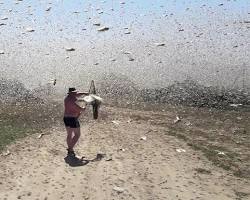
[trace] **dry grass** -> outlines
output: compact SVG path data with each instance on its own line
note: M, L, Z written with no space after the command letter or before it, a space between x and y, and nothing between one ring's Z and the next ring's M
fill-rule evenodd
M216 165L224 169L233 171L234 175L236 176L250 179L250 114L249 109L241 110L223 110L203 108L179 106L160 105L153 107L152 105L147 107L147 109L156 111L157 109L161 112L153 112L149 121L149 116L131 116L135 120L144 120L148 121L153 125L166 127L166 134L174 136L184 141L195 150L202 151L206 157ZM180 116L181 121L177 123L173 123L176 116Z
M48 128L57 124L61 115L62 110L61 106L53 102L41 103L31 102L27 103L21 103L13 105L14 104L0 104L0 151L2 150L9 144L17 139L24 137L30 134L40 132L44 129Z
M193 148L203 152L206 157L216 165L225 169L233 171L234 175L236 176L250 179L250 119L250 114L249 110L221 110L204 108L164 105L133 105L133 110L139 111L130 116L134 121L147 121L153 125L162 127L166 127L166 134L174 136L184 141ZM61 120L63 108L57 103L51 102L46 104L26 103L19 105L0 105L0 151L9 143L17 139L53 126L61 124ZM155 111L149 114L141 113L140 110L150 110ZM173 123L176 116L180 117L181 121L177 123Z

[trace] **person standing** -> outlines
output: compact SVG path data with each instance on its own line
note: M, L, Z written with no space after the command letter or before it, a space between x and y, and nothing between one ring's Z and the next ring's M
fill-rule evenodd
M77 104L77 97L84 95L88 95L88 93L86 92L80 92L75 89L77 88L71 87L73 88L69 88L68 93L64 100L64 115L63 120L66 128L67 134L67 140L66 138L68 149L67 147L68 155L69 156L75 157L74 147L78 140L80 136L80 124L78 119L81 114L81 113L85 111L86 107L82 107Z

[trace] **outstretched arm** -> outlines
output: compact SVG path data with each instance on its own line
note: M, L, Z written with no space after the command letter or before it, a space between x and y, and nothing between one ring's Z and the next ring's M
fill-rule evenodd
M86 92L79 92L78 91L77 96L88 95L90 93Z

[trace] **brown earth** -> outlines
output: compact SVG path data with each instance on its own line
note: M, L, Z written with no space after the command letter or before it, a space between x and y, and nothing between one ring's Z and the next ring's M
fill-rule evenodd
M246 177L236 175L234 167L226 170L207 155L202 146L201 141L206 145L209 138L200 140L207 137L199 135L199 143L195 143L193 136L190 132L197 133L197 130L205 132L206 130L199 128L202 124L198 117L189 118L182 113L180 122L174 123L177 113L167 112L139 111L119 108L103 107L99 121L82 119L81 137L76 147L76 152L79 157L85 156L85 160L80 163L66 159L71 165L65 162L66 150L65 138L66 134L63 125L46 131L44 135L39 139L39 134L35 134L19 141L7 147L11 154L0 156L0 199L51 200L63 199L82 200L86 199L93 200L131 199L146 200L180 200L189 200L193 199L212 200L250 199L250 180ZM224 155L220 155L221 150L212 156L225 157L229 157L225 147ZM213 130L217 128L206 124L208 130ZM242 144L244 148L249 151L248 144ZM246 158L243 166L249 166ZM218 125L222 129L221 125L218 121ZM226 162L230 159L226 159L222 162ZM197 148L193 148L195 144Z

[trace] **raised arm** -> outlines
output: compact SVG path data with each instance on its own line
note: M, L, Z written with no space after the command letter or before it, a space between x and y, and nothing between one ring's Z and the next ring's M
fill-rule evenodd
M84 95L89 95L89 93L87 92L79 92L75 95L78 97Z

